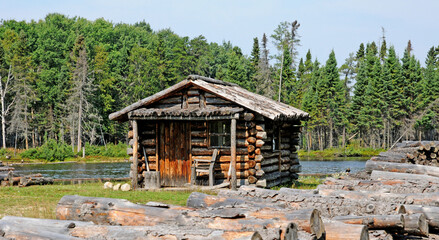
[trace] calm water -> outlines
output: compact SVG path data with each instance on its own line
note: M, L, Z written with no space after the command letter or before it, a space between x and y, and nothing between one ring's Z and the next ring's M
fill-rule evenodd
M32 165L14 166L16 173L22 175L40 173L44 176L58 179L81 178L118 178L129 177L129 171L130 163L126 162L118 162L116 163L74 163L52 164L38 164ZM302 173L331 173L344 172L348 167L354 173L363 170L365 166L365 159L339 159L341 160L327 161L311 160L301 161L302 169Z

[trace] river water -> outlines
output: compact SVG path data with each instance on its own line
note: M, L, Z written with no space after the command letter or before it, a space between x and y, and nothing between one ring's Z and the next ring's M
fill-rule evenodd
M120 178L129 177L129 173L130 163L126 162L114 162L110 163L69 163L47 164L30 164L14 166L15 172L20 175L26 175L40 173L46 177L51 177L57 179L84 178ZM302 169L302 173L306 174L321 173L327 174L334 173L345 172L347 168L353 173L364 170L366 158L343 158L329 161L325 160L325 161L313 159L308 160L306 159L301 160Z

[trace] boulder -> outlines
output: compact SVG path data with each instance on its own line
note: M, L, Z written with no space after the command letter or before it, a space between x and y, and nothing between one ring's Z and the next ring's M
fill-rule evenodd
M119 183L113 186L113 190L117 191L118 190L120 189L121 184Z
M126 183L122 185L121 188L122 191L130 191L131 189L131 188L130 184Z
M109 182L105 182L104 185L104 189L112 189L113 187L113 183Z

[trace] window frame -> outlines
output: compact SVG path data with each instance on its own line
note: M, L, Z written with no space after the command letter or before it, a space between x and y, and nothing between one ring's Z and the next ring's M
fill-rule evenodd
M231 132L230 130L231 126L231 122L226 120L219 120L217 121L208 121L208 148L211 149L215 148L226 149L230 149L231 147ZM217 146L213 146L212 143L211 138L214 137L225 137L223 136L228 137L229 145ZM215 132L211 131L214 129L213 128L211 125L211 124L215 124L217 123L222 123L226 125L225 129L226 128L225 132L219 133Z

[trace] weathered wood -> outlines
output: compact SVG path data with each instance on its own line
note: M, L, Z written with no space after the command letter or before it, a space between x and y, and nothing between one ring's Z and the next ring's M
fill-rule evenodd
M236 190L237 184L236 163L236 157L237 153L236 142L236 119L232 119L231 122L231 160L230 164L231 168L231 188L232 190Z
M6 239L70 239L79 239L69 235L69 231L71 228L76 226L81 227L90 227L94 225L93 223L89 222L74 221L68 220L64 220L41 219L21 217L9 216L4 216L0 221L0 238L4 237Z
M368 240L369 238L368 230L367 226L364 225L348 224L342 222L324 219L323 221L325 226L326 234L326 240L341 240L339 239L348 240Z
M398 212L403 214L407 214L411 215L416 214L424 214L427 220L430 229L435 231L439 231L439 207L433 206L412 205L403 205L399 208Z
M152 139L145 139L141 141L141 145L146 146L155 146L156 144L156 139L154 138L150 138Z
M411 235L423 236L428 237L429 233L429 228L428 223L426 219L425 214L421 213L417 213L415 214L405 214L403 215L404 219L404 232L405 232Z
M165 224L167 225L153 226L104 226L78 227L73 228L70 232L71 235L83 239L157 239L157 240L161 239L165 240L172 239L214 239L225 240L232 239L255 240L262 240L262 236L256 231L232 231L202 228L196 228L185 226L180 226L173 224Z
M191 152L193 156L211 156L213 152L213 149L203 148L192 148L192 150ZM236 154L239 155L247 155L248 153L248 152L247 148L236 148ZM221 154L224 155L231 155L231 149L228 149L226 148L221 150Z
M357 200L368 199L376 201L386 202L390 203L407 204L416 204L433 205L439 202L439 192L431 193L425 193L421 195L416 193L407 194L385 193L373 191L374 192L360 191L349 191L339 190L323 189L319 189L319 194L323 196L328 196L341 197L347 199Z
M314 209L306 209L295 211L278 209L270 208L268 204L261 209L253 210L243 210L239 211L247 217L262 219L272 219L275 217L280 221L291 221L297 224L301 229L314 234L319 238L324 234L325 230L320 216L320 212ZM241 204L248 207L245 209L252 209L248 206L259 207L263 207L256 202L246 202L240 199L231 199L194 192L189 197L187 201L187 206L195 208L207 208L232 207Z
M44 185L53 184L53 178L47 177L43 177L27 176L23 176L19 178L19 185L23 187L33 185Z
M377 161L368 160L366 163L366 168L365 166L366 171L370 173L374 170L393 172L409 173L416 174L424 174L436 177L439 177L439 167L419 165L415 164L401 163L397 163Z
M349 224L355 224L366 225L369 229L388 230L404 230L404 218L402 214L397 215L380 215L358 216L354 216L350 215L346 216L337 216L332 219L343 222Z
M429 176L430 175L412 174L406 173L390 172L373 170L370 176L372 180L413 180L428 181L434 183L439 183L439 177Z
M138 180L137 176L138 156L136 153L138 153L138 139L139 141L138 134L138 125L137 120L132 120L133 134L134 143L133 144L133 166L131 170L133 173L131 185L132 185L132 189L134 190L138 188Z
M358 200L345 199L336 197L326 197L314 194L301 194L278 191L245 186L245 190L241 189L243 186L237 191L220 190L218 196L226 198L240 199L247 203L256 200L269 203L285 204L290 209L316 208L316 209L320 210L322 215L331 218L335 216L346 215L379 215L392 213L393 215L400 204L388 203L364 199ZM257 185L262 185L264 181L258 180ZM265 185L270 184L270 180L265 180Z
M64 196L57 205L57 219L78 219L84 221L92 221L99 224L106 225L137 226L155 226L169 223L173 223L177 220L180 226L189 226L193 228L205 228L232 231L242 231L242 229L247 229L244 231L254 231L257 229L272 229L271 233L275 232L279 233L278 239L296 228L292 221L287 220L269 219L243 218L241 212L246 209L213 210L193 211L189 208L175 206L167 208L160 207L156 207L134 204L125 200L104 198L97 198L74 196Z
M252 113L244 113L244 120L247 121L252 121L255 117L256 116Z

